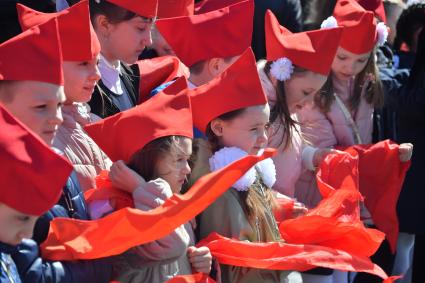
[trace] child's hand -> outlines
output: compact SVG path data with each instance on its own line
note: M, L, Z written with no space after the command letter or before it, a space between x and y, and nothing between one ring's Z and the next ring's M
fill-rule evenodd
M317 149L313 157L313 163L314 167L319 167L322 162L326 157L326 156L330 154L334 154L339 152L341 151L330 148L324 148L322 149Z
M307 213L308 211L308 210L303 203L302 203L295 201L293 209L292 216L295 218L303 215Z
M145 184L147 182L143 178L134 171L128 167L126 165L122 160L119 160L111 166L109 174L109 178L114 186L130 193L131 193L138 187Z
M212 258L212 256L208 247L203 247L197 248L193 246L190 246L187 251L189 261L191 264L193 269L197 272L201 272L207 274L209 274L211 270Z
M404 144L400 144L399 149L399 158L401 162L406 162L410 160L412 156L413 148L413 144L409 143L402 143Z

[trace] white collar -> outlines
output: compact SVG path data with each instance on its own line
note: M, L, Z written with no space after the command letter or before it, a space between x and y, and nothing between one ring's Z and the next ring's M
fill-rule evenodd
M123 94L123 89L121 81L119 76L121 72L120 69L120 65L119 61L116 66L108 61L101 53L100 55L98 67L101 74L101 79L102 81L108 89L117 94Z
M247 191L250 187L255 181L257 177L256 173L259 173L265 185L270 188L273 186L276 181L276 170L272 158L268 158L264 160L259 162L245 173L232 187L239 191ZM211 171L216 171L248 155L248 153L237 147L224 147L213 154L213 156L209 158L209 162ZM263 150L258 153L261 154Z

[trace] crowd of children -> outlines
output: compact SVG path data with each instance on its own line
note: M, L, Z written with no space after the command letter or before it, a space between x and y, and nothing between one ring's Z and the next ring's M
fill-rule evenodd
M286 19L270 1L254 0L55 0L56 11L17 3L3 11L12 21L2 27L0 50L0 165L2 172L0 195L0 282L154 282L241 282L316 282L321 283L378 282L384 278L391 282L425 282L425 274L420 265L425 255L425 224L421 218L422 174L425 157L421 144L423 137L425 83L425 3L405 3L401 0L330 0L331 12L303 16L307 30L299 31L300 22L283 24ZM297 219L303 221L325 203L329 204L327 217L366 232L368 239L352 234L350 244L378 243L371 258L361 258L375 267L349 263L361 255L352 250L332 245L332 240L346 239L341 231L327 243L291 241L305 251L305 259L291 265L286 257L274 255L268 265L242 261L233 265L222 258L231 250L218 252L207 247L211 235L251 244L258 254L264 256L262 247L275 243L285 250L285 220ZM392 188L373 201L389 205L385 212L376 210L368 198L374 198L372 185L363 186L363 180L393 180L393 176L403 180L405 172L378 170L367 171L358 166L343 176L321 171L323 163L341 173L332 157L348 155L361 161L367 153L355 154L352 146L364 151L385 139L390 139L397 152L396 159L385 159L386 151L375 151L375 157L410 169L402 186L382 182L377 185ZM102 237L117 243L132 236L144 223L135 224L142 216L165 220L167 233L158 232L147 241L136 239L123 250L98 246L92 230L105 231ZM347 206L332 207L330 188L336 185L345 190L351 176L357 176L350 189L363 194L351 209ZM193 187L204 188L205 202L201 213L173 210L176 221L167 221L165 210L177 207L180 199L190 207ZM299 22L301 14L322 1L281 1ZM271 154L250 169L243 169L241 160ZM396 203L398 218L382 230L382 214L391 219ZM308 260L310 252L333 249L335 258L326 253ZM71 242L61 235L76 233L78 225L82 232ZM219 194L213 196L210 183L214 178ZM325 187L323 174L327 174L334 183ZM340 256L346 253L350 259L339 265ZM71 257L71 247L78 250L79 257ZM320 27L309 22L313 17L320 20ZM90 254L91 249L105 251L99 255ZM346 212L332 217L332 209ZM12 25L22 31L14 37ZM126 225L132 229L118 230ZM382 278L360 271L368 271Z

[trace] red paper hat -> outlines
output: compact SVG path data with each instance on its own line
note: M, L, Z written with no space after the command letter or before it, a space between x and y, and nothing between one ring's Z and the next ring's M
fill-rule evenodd
M40 139L2 107L0 106L0 150L0 169L2 173L2 178L0 178L0 202L14 209L26 214L36 216L41 215L51 208L58 201L64 186L73 168L69 162L54 152Z
M257 71L255 58L251 48L248 48L240 57L240 58L217 77L208 83L189 91L191 95L193 120L195 127L205 133L208 124L214 119L225 113L244 108L257 105L263 105L267 103L267 99L264 93Z
M63 85L62 56L57 20L53 18L44 24L30 29L8 40L0 45L0 80L26 81L24 80L45 82L57 85Z
M339 0L336 5L333 14L339 26L343 26L344 28L340 44L340 46L346 50L355 54L363 54L370 51L374 48L377 38L377 33L376 31L377 23L375 18L373 12L367 11L354 0Z
M266 39L267 61L274 61L280 58L286 57L295 65L320 74L328 75L340 41L343 28L335 28L293 33L288 30L284 27L280 25L273 13L268 9L265 17L265 33Z
M158 0L105 0L108 2L112 3L125 9L135 13L138 15L148 18L153 18L157 16L158 2Z
M161 92L145 102L135 107L104 119L96 123L86 126L85 129L90 136L113 161L122 160L128 163L133 154L144 147L148 143L158 138L173 135L178 135L193 138L193 128L190 99L186 92L187 88L187 83L184 77L177 80L172 84Z
M18 17L22 28L24 30L43 23L57 16L61 42L62 46L63 60L68 61L87 61L92 59L100 53L100 44L91 24L89 10L88 1L86 0L78 3L65 10L58 13L50 13L48 14L39 12L20 4L17 4Z
M195 5L195 14L201 14L209 12L223 8L227 6L233 5L241 2L246 0L203 0L205 1L201 1L196 4Z
M379 19L385 23L387 23L386 15L383 2L382 0L357 0L358 3L366 10L374 12L374 13Z
M194 14L194 0L158 0L158 8L157 17L160 18L168 18L186 16L190 16Z
M156 23L156 27L175 52L177 56L185 65L190 67L197 62L213 58L224 58L239 55L247 48L251 45L253 13L254 13L254 5L252 0L248 0L225 8L200 15L195 15L187 17L182 17L158 20Z

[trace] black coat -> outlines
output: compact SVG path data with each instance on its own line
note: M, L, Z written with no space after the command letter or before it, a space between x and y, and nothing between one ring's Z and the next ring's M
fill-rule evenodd
M113 101L111 97L111 91L105 86L100 79L97 86L94 91L91 99L88 104L91 108L91 112L103 118L105 118L121 112L119 108ZM124 85L130 97L133 106L137 105L139 101L139 91L140 75L139 68L137 64L131 65L130 66L121 63L121 71L120 78Z
M111 259L91 260L85 260L72 262L46 261L41 258L38 244L46 239L51 219L58 217L74 218L85 220L89 219L87 207L75 173L74 171L64 187L63 194L58 203L45 214L39 218L35 226L33 239L26 239L19 245L17 251L12 255L17 267L23 283L86 283L106 283L110 281L111 271Z

